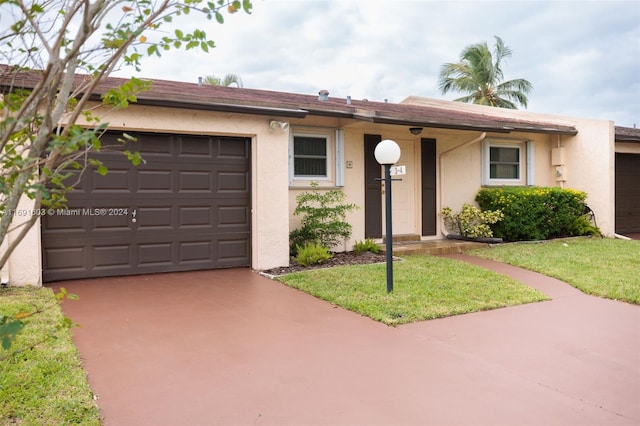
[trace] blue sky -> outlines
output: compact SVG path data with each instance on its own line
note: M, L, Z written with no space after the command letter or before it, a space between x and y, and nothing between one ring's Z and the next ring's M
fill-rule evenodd
M436 86L442 63L457 61L462 50L468 45L485 41L492 45L496 34L513 50L512 56L504 66L505 78L525 78L534 85L527 110L535 112L611 120L622 126L640 125L640 1L533 1L321 0L254 0L254 11L251 16L239 13L227 17L224 26L191 16L189 24L204 29L218 46L208 54L189 52L171 52L158 59L149 59L143 62L143 77L197 82L199 76L233 73L240 75L245 87L316 95L320 89L328 89L331 96L397 102L411 95L452 100L459 94L442 95Z

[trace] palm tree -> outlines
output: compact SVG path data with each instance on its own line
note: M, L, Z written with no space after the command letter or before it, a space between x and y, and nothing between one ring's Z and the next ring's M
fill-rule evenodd
M511 109L517 109L516 103L520 104L526 108L528 100L526 95L532 90L532 84L524 79L516 79L503 82L503 75L501 64L504 59L511 56L511 49L505 45L500 37L495 36L496 42L493 54L489 49L486 42L470 45L462 51L460 62L456 63L447 63L442 65L440 74L439 87L444 95L451 90L468 94L454 101L471 103Z
M221 86L230 86L233 84L240 88L243 87L242 80L239 75L233 74L227 74L222 78L216 76L212 74L204 77L205 83L212 85Z

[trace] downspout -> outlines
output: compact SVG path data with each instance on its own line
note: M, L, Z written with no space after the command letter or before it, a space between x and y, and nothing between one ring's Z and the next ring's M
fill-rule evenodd
M486 132L483 132L477 137L471 140L461 144L441 153L438 159L438 192L437 190L438 198L438 207L442 210L442 188L443 184L442 173L442 161L444 156L454 151L482 141L486 138ZM440 225L442 235L446 237L446 235L444 232L444 227L442 223Z
M557 149L562 148L561 139L561 135L557 135ZM565 185L565 181L563 180L559 181L559 183L560 189L564 189ZM565 165L563 164L562 166L564 167Z

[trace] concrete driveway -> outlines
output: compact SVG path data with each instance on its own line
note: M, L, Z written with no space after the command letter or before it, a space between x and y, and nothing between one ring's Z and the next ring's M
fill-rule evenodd
M542 289L553 297L551 301L406 325L394 329L260 276L247 269L207 271L67 282L61 284L82 299L64 303L65 312L83 327L75 329L75 339L106 425L609 425L640 425L640 307L585 295L556 280L503 265L458 255L463 260L479 262Z

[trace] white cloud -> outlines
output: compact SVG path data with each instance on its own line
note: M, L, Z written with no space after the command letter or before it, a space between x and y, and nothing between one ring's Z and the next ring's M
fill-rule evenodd
M242 77L246 87L312 94L326 88L334 96L399 101L410 95L452 99L459 94L441 95L437 88L438 72L443 63L457 61L460 53L467 45L485 41L492 45L497 34L514 50L512 57L505 65L505 78L526 78L534 84L529 107L531 111L615 120L618 125L640 124L640 2L634 1L462 1L254 0L254 13L249 16L239 13L229 16L223 26L207 22L198 22L214 39L218 47L209 54L171 52L159 60L147 60L143 68L145 76L196 82L199 75L236 73Z

